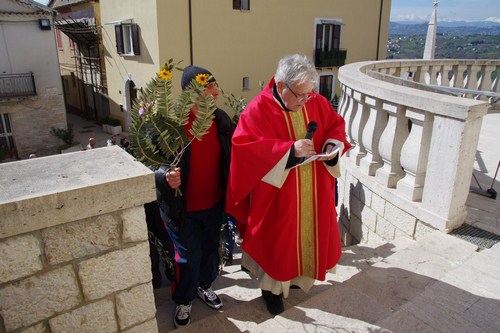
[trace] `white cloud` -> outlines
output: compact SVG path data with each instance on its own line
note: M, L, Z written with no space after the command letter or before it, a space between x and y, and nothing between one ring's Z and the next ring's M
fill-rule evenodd
M486 19L485 20L485 21L494 22L500 23L500 18L494 17L490 17Z

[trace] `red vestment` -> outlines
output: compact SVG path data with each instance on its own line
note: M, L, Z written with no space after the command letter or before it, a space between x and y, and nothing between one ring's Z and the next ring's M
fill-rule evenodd
M337 220L334 177L330 174L324 162L319 160L294 168L285 170L286 161L291 147L297 139L304 139L309 121L317 121L318 127L312 138L316 152L321 152L327 139L338 140L344 144L344 152L352 146L346 140L344 119L335 112L327 100L319 94L307 102L300 111L286 111L272 95L273 79L270 84L250 102L241 115L232 139L232 158L227 199L227 212L236 218L238 227L243 238L242 249L272 278L278 281L287 281L302 275L324 281L326 272L337 264L341 254L341 243ZM283 175L284 183L272 184L264 178L272 170L279 175Z

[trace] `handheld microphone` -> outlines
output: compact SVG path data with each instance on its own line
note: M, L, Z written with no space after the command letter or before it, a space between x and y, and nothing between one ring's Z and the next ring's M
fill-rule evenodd
M305 138L306 139L312 139L313 135L317 129L317 123L314 121L312 121L308 123L307 128L307 132Z
M311 140L313 136L313 135L317 129L317 123L314 121L312 121L308 123L307 128L307 132L305 138ZM303 162L305 159L305 157L301 157L298 162L299 164Z

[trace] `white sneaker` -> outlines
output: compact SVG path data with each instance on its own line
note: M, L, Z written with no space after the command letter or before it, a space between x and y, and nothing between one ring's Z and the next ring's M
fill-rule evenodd
M222 301L220 299L211 288L204 289L200 287L197 288L198 292L198 296L210 307L214 309L218 309L222 307L223 305Z
M174 321L176 329L177 328L185 326L189 324L190 322L190 318L192 305L191 304L187 305L179 304L176 308L175 316Z

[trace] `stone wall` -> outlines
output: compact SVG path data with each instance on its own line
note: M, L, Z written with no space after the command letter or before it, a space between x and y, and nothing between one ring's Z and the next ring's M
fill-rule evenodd
M355 167L354 163L347 157L343 157L341 161L342 165L342 177L338 178L339 204L338 202L339 224L342 240L344 246L383 240L390 241L401 238L417 239L430 232L437 229L419 219L420 210L418 206L409 202L397 194L394 190L382 187L371 177L364 175L362 171Z
M47 94L39 96L0 102L0 113L8 114L11 124L12 132L16 146L17 152L20 158L27 158L32 152L39 156L44 156L58 153L58 147L64 144L62 140L50 134L51 127L67 129L66 113L63 96L55 94Z
M7 163L0 165L0 217L0 317L0 332L157 332L156 313L152 286L147 232L143 204L155 200L155 189L153 173L117 146Z

